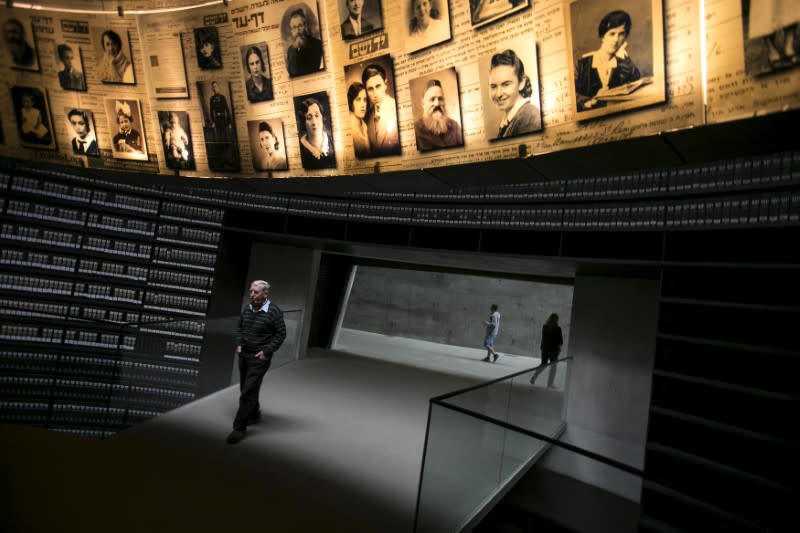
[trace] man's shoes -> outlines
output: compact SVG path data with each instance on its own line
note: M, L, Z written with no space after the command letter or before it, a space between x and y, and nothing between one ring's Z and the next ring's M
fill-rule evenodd
M226 440L227 444L235 444L241 441L245 435L244 431L233 430L228 436Z
M487 355L486 357L481 360L485 362L490 362L489 356Z
M258 413L248 418L246 422L247 425L251 425L260 423L262 419L261 413L259 411Z
M493 358L492 362L496 362L500 354L499 354L495 352Z

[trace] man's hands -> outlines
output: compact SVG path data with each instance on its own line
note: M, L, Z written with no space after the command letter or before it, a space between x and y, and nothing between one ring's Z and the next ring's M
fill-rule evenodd
M267 358L266 357L263 351L259 351L255 356L255 358L260 360L264 360ZM241 353L242 349L240 344L236 348L236 354Z

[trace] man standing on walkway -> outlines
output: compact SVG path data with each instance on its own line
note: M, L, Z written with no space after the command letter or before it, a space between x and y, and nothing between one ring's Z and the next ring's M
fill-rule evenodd
M242 312L237 329L237 348L240 376L240 394L239 406L233 425L233 430L226 439L229 444L236 444L244 438L247 425L260 422L261 417L259 399L259 393L263 378L270 365L273 354L282 344L286 336L286 330L282 311L267 298L271 286L266 281L256 280L251 283L249 291L250 303Z
M484 321L484 325L486 326L486 335L484 341L484 346L487 350L487 356L482 360L490 363L490 356L491 358L491 362L495 362L500 355L493 348L494 341L499 331L500 318L500 314L498 311L498 307L496 304L492 304L490 308L490 316L488 321Z

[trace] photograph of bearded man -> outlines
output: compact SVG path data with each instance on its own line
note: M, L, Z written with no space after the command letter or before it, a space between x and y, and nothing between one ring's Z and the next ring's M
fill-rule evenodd
M458 83L455 67L447 69L410 81L410 90L412 97L415 136L418 151L425 151L464 145L460 119L460 109L458 97Z
M286 67L290 77L295 77L319 72L325 68L322 43L319 28L318 19L310 8L304 4L293 6L284 14L282 24L282 34L287 45L286 60Z

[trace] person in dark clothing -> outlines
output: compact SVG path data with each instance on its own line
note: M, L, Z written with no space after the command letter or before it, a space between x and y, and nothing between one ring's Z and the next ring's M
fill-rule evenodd
M533 384L536 378L545 366L556 361L563 345L563 338L562 331L558 324L559 317L556 313L552 313L542 328L542 336L540 345L542 356L540 364L535 370L529 382ZM548 387L554 387L555 369L555 364L550 364L548 380Z
M232 121L231 112L225 96L219 92L219 87L217 81L212 81L212 89L213 93L209 100L209 107L211 120L214 126L215 138L216 142L228 142L230 139L230 130L232 126Z
M279 349L286 337L286 328L281 309L267 298L271 286L266 281L256 280L251 283L249 291L250 303L242 312L237 329L237 348L240 376L240 394L239 406L233 424L233 430L226 439L229 444L236 444L244 438L247 425L259 422L261 418L259 399L260 388L264 377L270 365L273 354Z

